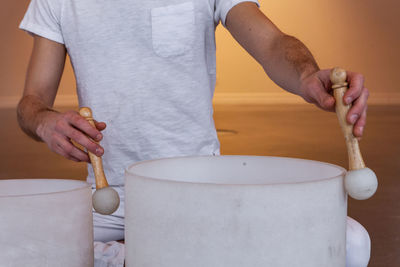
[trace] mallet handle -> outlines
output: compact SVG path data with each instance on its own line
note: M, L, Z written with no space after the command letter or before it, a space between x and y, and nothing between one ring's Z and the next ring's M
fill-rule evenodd
M96 189L100 189L109 186L105 176L103 168L102 159L91 152L87 151L92 165L95 177L96 187ZM93 118L91 109L87 107L81 107L79 111L80 115L86 119L93 127L95 127L95 123ZM94 142L98 144L98 142L97 142L92 139L90 139Z
M353 170L365 168L365 166L360 150L358 140L354 137L353 132L353 125L349 124L346 119L347 114L352 104L345 105L343 101L343 97L348 87L348 83L346 82L347 76L346 71L342 69L338 68L334 68L331 72L330 79L331 79L333 92L336 102L336 113L343 133L345 138L348 153L349 165L349 170Z

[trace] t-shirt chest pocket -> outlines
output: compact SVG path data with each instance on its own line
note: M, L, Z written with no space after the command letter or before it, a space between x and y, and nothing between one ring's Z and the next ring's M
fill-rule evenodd
M195 28L195 15L193 2L185 2L185 3L163 7L159 7L151 9L152 33L152 42L155 53L162 57L178 56L184 54L189 50L190 50L194 41Z

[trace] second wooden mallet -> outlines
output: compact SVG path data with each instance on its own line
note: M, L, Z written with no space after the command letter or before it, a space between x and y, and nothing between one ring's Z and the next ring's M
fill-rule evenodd
M346 174L345 179L345 188L347 192L352 198L360 200L368 199L376 192L378 184L377 178L374 172L370 169L366 167L361 154L358 141L353 134L353 126L347 122L346 117L351 105L345 105L343 101L343 97L348 87L347 78L347 74L345 70L338 68L334 68L331 72L330 78L332 83L332 87L336 103L336 113L343 133L346 141L349 163L349 170Z

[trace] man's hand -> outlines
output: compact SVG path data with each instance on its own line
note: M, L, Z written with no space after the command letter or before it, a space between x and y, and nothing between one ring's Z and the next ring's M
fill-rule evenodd
M75 111L69 111L64 113L60 113L52 111L48 111L44 117L42 116L42 121L38 126L36 132L40 139L45 142L52 151L63 156L68 159L78 162L82 161L89 162L88 154L77 147L72 143L74 142L96 155L99 156L103 155L104 151L102 147L91 140L92 139L98 142L102 139L102 135L100 131L104 130L107 125L103 122L95 122L96 128L92 127L88 122Z
M18 105L17 111L19 124L23 131L36 140L45 142L51 150L73 161L83 161L90 162L87 153L73 145L74 142L82 146L89 151L101 157L104 152L103 148L91 140L100 141L102 137L100 132L107 126L102 122L96 123L97 130L75 111L69 111L64 113L60 113L52 109L65 63L66 50L64 45L38 36L35 36L33 49L26 77L26 81L23 96Z
M304 44L294 37L287 35L279 30L258 8L254 3L248 2L243 2L233 7L229 12L226 19L226 24L227 28L235 39L261 64L268 75L277 85L288 91L301 96L308 102L313 103L324 110L330 111L334 111L335 99L329 94L331 91L330 70L320 70L311 53ZM347 116L347 121L354 125L353 134L357 137L361 137L366 123L366 118L368 91L364 86L364 79L362 75L351 72L347 72L347 77L350 87L344 96L344 104L354 104Z
M347 122L354 125L353 134L357 137L362 137L364 128L366 123L367 109L367 101L369 94L368 89L364 87L364 79L363 75L353 72L347 71L347 81L349 84L349 88L345 94L343 100L345 104L353 104L347 115ZM330 94L332 85L330 81L330 70L326 70L322 70L314 73L301 79L301 84L299 90L299 95L303 97L307 102L315 104L320 108L327 111L335 111L335 98Z

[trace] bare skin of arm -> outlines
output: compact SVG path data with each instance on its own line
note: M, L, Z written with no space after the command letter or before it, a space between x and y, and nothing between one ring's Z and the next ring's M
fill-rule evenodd
M20 126L23 131L36 140L45 142L51 150L73 161L84 161L89 162L89 158L86 152L73 145L71 141L72 140L99 156L103 155L103 148L88 138L88 136L97 141L101 140L102 136L100 132L107 126L102 122L96 122L96 130L83 118L76 111L69 111L61 113L53 109L53 106L64 67L66 55L66 49L63 45L38 36L34 36L34 45L26 77L24 92L17 108L18 121Z
M251 55L261 64L267 74L277 85L290 92L299 95L309 103L313 103L323 110L334 111L335 100L329 93L331 90L331 84L329 76L331 70L320 70L311 53L304 44L297 39L282 32L264 15L254 3L248 2L244 2L237 5L230 10L226 19L226 27L232 35L242 46ZM352 103L353 105L347 116L347 121L354 125L353 134L357 137L361 137L366 123L367 100L369 95L368 91L364 86L364 77L360 74L348 71L348 80L350 87L344 96L344 102L348 104Z

